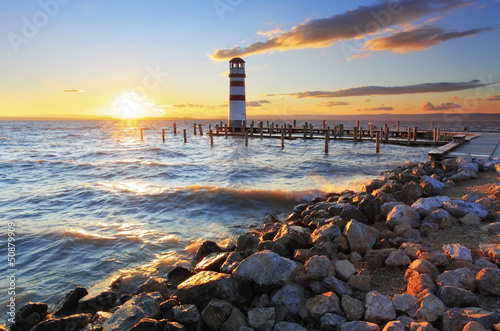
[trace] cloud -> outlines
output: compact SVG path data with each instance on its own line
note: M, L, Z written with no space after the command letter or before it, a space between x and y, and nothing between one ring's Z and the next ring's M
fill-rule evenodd
M496 84L496 82L488 83L482 83L478 80L473 80L469 82L450 82L428 83L413 85L388 87L380 86L367 86L343 89L332 91L311 91L282 94L268 94L264 96L288 96L298 98L331 98L359 96L388 95L413 94L420 93L426 93L447 92L471 89Z
M350 103L346 102L338 101L334 100L336 101L321 102L317 104L317 106L326 107L339 106L350 105Z
M84 91L85 90L75 89L70 89L66 90L62 90L61 92L66 93L83 93Z
M495 30L495 28L488 27L482 28L472 29L464 31L446 31L443 29L438 27L427 25L410 29L405 31L397 32L388 37L381 37L370 40L365 43L365 50L375 51L390 50L394 53L407 53L407 52L427 49L442 42L452 39L476 35L478 33Z
M492 95L491 97L486 99L488 101L500 101L500 95Z
M257 101L247 101L246 104L247 107L262 107L262 104L268 104L271 102L268 100L259 100Z
M427 101L423 103L421 107L422 110L431 110L429 111L436 110L448 110L453 109L462 108L462 106L454 103L449 102L447 103L443 103L439 105L435 106L431 103L431 102Z
M451 99L454 100L459 99L457 96L452 96Z
M390 111L394 110L394 108L390 106L386 106L382 105L383 106L372 108L357 109L359 110L357 111Z
M328 18L316 19L311 19L293 27L288 31L275 30L268 33L260 33L260 35L270 36L268 40L255 42L245 47L236 46L229 49L218 49L209 55L213 60L218 61L228 60L234 57L239 57L268 52L307 48L321 48L330 46L336 42L358 38L381 32L386 28L391 26L411 23L418 19L432 14L448 12L458 8L470 5L473 2L466 0L402 0L398 1L380 1L368 6L360 6L355 9Z

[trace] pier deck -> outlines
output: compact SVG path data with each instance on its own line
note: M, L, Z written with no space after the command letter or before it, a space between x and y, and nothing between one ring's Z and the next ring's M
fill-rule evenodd
M448 157L455 158L464 155L469 154L473 157L493 157L500 156L500 133L483 133L478 137L471 140L471 141L460 146L445 156Z

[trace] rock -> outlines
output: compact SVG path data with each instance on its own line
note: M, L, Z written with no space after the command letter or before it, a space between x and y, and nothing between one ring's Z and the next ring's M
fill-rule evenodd
M413 228L418 228L420 225L420 219L419 214L415 211L409 206L405 205L396 205L391 211L388 215L387 218L386 224L390 229L394 229L395 226L401 224L405 223L409 224Z
M363 255L367 250L371 249L377 240L380 232L374 228L356 221L357 220L352 219L346 226L345 230L345 234L347 238L351 251L357 252Z
M320 326L321 330L337 330L343 324L347 322L346 318L342 316L336 314L326 313L320 319Z
M454 308L447 310L443 317L443 331L461 331L470 321L474 321L478 322L488 329L494 329L494 324L500 323L500 312L491 312L483 310L479 308Z
M246 305L251 299L251 293L250 284L244 279L235 276L209 271L203 271L191 277L179 285L176 292L179 299L182 304L195 304L199 310L203 310L207 305L211 299L218 299L227 301L235 305Z
M395 252L397 250L393 248L387 248L385 249L372 249L368 251L365 255L365 261L369 263L370 267L374 268L378 268L383 266L385 261L387 260L391 253Z
M489 261L482 258L480 258L476 260L474 266L474 271L478 272L485 268L490 268L499 269L497 265Z
M439 228L439 224L435 223L431 223L423 221L419 229L420 233L425 236L427 236L433 233L434 233L438 232Z
M443 202L451 200L446 196L435 196L433 197L425 198L421 198L411 205L411 208L415 210L421 217L425 217L429 214L433 212L442 208Z
M60 315L75 312L78 306L78 302L81 298L85 297L88 293L86 289L78 286L73 290L67 293L65 297L61 300L55 309L55 315Z
M432 294L427 294L422 297L416 302L416 306L417 310L415 315L419 321L424 321L432 323L436 322L444 313L446 310L446 306L439 298Z
M220 272L228 274L231 274L236 268L244 259L242 255L240 253L236 252L231 252L227 257L227 258L220 268Z
M343 310L348 321L352 321L359 320L363 317L364 313L364 307L363 303L359 300L352 297L348 295L344 295L341 300L341 304L342 310Z
M435 279L440 274L439 271L434 264L432 264L429 260L423 259L417 259L410 264L409 269L417 271L418 273L430 275L432 279Z
M403 322L399 321L390 321L384 326L383 331L405 331L405 328Z
M167 281L164 279L155 277L151 277L138 287L134 294L146 293L159 292L163 299L168 299L169 297L169 290L167 285Z
M128 306L123 306L117 310L103 323L102 328L103 331L110 331L127 330L131 328L136 324L143 318L147 317L142 309L134 305L126 305Z
M480 224L481 220L481 218L476 214L470 213L460 218L459 219L460 224L467 225L476 225Z
M432 325L431 323L427 322L412 322L410 325L409 330L412 331L437 331Z
M446 270L455 270L461 268L467 268L472 271L476 271L476 267L470 262L466 261L452 261L447 267L446 265Z
M187 331L185 327L181 324L176 322L170 321L166 321L163 331ZM137 331L139 331L138 329Z
M268 286L275 287L280 286L292 279L298 267L296 263L273 252L267 251L262 251L252 255L241 262L237 268L233 271L233 275L252 281L261 286Z
M395 202L389 202L381 205L380 208L380 213L383 218L386 218L391 211L392 211L395 206L400 205L405 205L403 202L399 201Z
M494 223L490 223L480 228L487 234L493 234L500 233L500 222L496 222Z
M462 330L463 331L486 331L486 330L483 325L478 322L474 321L470 321L472 322L467 323Z
M248 311L248 321L251 327L256 330L271 331L275 323L275 308L271 307L272 308L255 308Z
M76 314L78 315L73 315L66 317L58 319L49 319L42 322L37 325L30 330L34 331L43 331L66 330L77 330L81 329L85 327L90 323L92 315L90 314Z
M444 286L439 289L437 294L438 296L446 306L451 308L456 307L478 307L478 302L477 298L473 292L464 289L459 287L451 286Z
M236 251L241 252L245 252L254 253L258 251L258 245L260 241L258 234L251 232L246 232L244 233L239 235L237 239L236 250Z
M374 323L362 321L351 321L353 322L348 322L343 324L340 329L342 331L380 331L380 329L378 325Z
M403 266L410 265L411 261L411 259L401 250L395 250L397 251L393 251L385 261L386 266Z
M417 253L417 257L420 259L426 259L436 266L445 266L450 264L450 258L445 254L441 251L434 250L436 251L421 251Z
M424 191L422 187L414 182L408 182L410 183L406 183L403 187L402 190L393 193L393 195L397 200L405 202L407 204L411 204L415 202L417 200L423 195Z
M249 325L245 316L238 308L234 307L231 312L231 313L229 317L223 324L220 330L223 331L227 331L240 330L240 328L245 327L249 327Z
M202 259L212 253L217 252L223 252L223 249L216 243L212 241L204 241L198 248L195 254L194 259L198 261Z
M445 185L445 184L438 180L432 177L428 176L423 176L421 180L421 182L425 184L425 186L431 187L430 188L430 192L428 193L434 194L438 194L444 189Z
M393 297L393 304L396 310L402 312L406 313L410 316L415 316L416 309L415 308L415 304L417 300L418 299L414 296L409 294L398 294Z
M169 320L173 320L173 312L172 308L180 304L177 300L173 299L170 299L160 303L159 307L160 313L161 318L164 318Z
M15 318L15 322L10 326L10 330L15 331L21 331L30 330L34 326L43 320L44 320L47 315L48 311L48 305L44 303L32 303L30 302L19 309L16 313Z
M431 278L428 274L424 274L414 273L408 278L407 289L407 293L416 296L423 291L427 289L428 289L433 292L435 292L437 288Z
M274 241L270 240L264 240L266 241L261 241L258 245L258 251L268 250L276 253L283 257L290 258L291 256L286 247Z
M307 300L306 305L307 310L310 316L314 318L318 318L322 317L325 313L333 313L343 315L343 313L339 306L339 298L335 293L331 292L327 292L322 294L317 295Z
M310 258L305 264L306 272L308 279L313 280L321 280L329 276L335 276L335 269L333 264L328 257L315 255Z
M459 218L464 216L468 214L476 214L482 221L488 214L489 210L485 207L483 205L472 202L465 201L461 200L452 200L443 202L443 208L449 212L453 216Z
M371 194L373 191L378 189L382 187L385 183L385 181L380 179L373 179L369 183L364 186L363 185L362 191Z
M497 263L500 263L500 244L480 244L479 247L482 253L485 257L488 257Z
M154 319L148 318L143 318L136 324L131 328L130 327L129 331L159 331L164 330L164 326L162 327L158 321Z
M177 266L169 272L167 276L168 281L170 285L177 286L183 282L194 274L188 269L184 267L180 266Z
M481 294L489 295L493 295L500 296L500 269L486 268L480 271L476 276L476 280L478 289Z
M347 281L350 277L356 273L356 269L352 264L352 263L347 260L334 260L333 262L335 269L335 276L344 281Z
M286 284L274 294L271 300L275 307L280 306L285 307L287 311L304 319L308 317L307 313L306 304L306 294L304 289L300 286L291 282Z
M187 304L185 305L181 305L173 307L174 319L177 322L185 326L189 330L194 330L201 331L203 326L202 319L198 309L195 305L191 304Z
M424 218L423 223L435 223L439 225L441 229L442 228L441 224L443 223L443 220L448 219L454 219L452 215L445 210L443 209L439 209L430 213Z
M306 331L308 330L299 324L290 322L281 321L281 322L276 323L273 329L273 331Z
M465 261L472 262L472 257L470 249L460 244L452 244L448 245L444 245L442 248L445 254L447 254L452 260L457 261Z
M365 320L371 322L379 324L387 322L396 319L396 312L391 300L387 297L375 291L371 291L366 295L365 312Z
M473 192L466 195L461 198L462 200L471 202L475 202L480 199L481 199L481 196L477 193Z
M98 311L106 311L113 307L116 301L119 297L121 293L121 276L114 276L107 279L101 281L92 286L88 291L88 294L79 300L78 309L79 312L87 312L94 313Z
M202 320L205 325L212 329L219 329L229 316L230 316L233 306L225 300L212 299L201 313Z
M352 291L350 286L344 282L332 276L331 276L324 278L322 283L328 290L333 291L338 295L342 297L345 295L352 295ZM368 285L369 287L369 282L370 280L368 278Z
M368 275L354 275L349 278L348 283L348 284L352 289L366 292L370 291L371 287L371 277Z
M462 288L466 290L474 291L476 287L476 281L473 273L467 268L459 268L459 269L447 271L444 272L436 278L436 282L440 287L445 286L456 286Z
M353 205L349 204L343 204L342 212L338 215L343 219L348 220L354 219L359 222L367 224L367 219L365 215L359 210L359 208Z
M285 225L279 230L277 235L273 240L276 242L281 244L286 247L291 257L296 249L302 249L307 248L307 242L309 241L304 238L305 236L300 234L297 230L297 228Z
M293 256L293 260L302 264L303 264L313 256L313 254L310 249L296 249Z
M223 264L226 260L229 254L229 252L215 252L206 256L199 262L197 264L194 269L194 272L197 273L203 271L214 271L219 272L220 269Z
M337 252L337 246L335 243L331 242L323 242L311 248L311 253L314 255L322 255L326 256L331 259L332 259L336 258Z
M368 223L373 223L377 219L380 209L380 203L378 199L372 195L366 195L361 201L358 205L359 210L364 214L366 218Z
M410 257L413 260L417 259L417 253L422 247L422 245L420 244L409 242L407 242L402 245L401 245L400 249L403 249L406 255Z
M132 297L132 298L122 305L122 307L131 306L136 306L140 308L148 318L149 317L153 318L156 317L160 314L159 304L164 300L159 292L154 292L152 293L141 293Z
M322 242L329 241L333 241L337 236L341 236L341 231L339 227L337 225L333 224L326 224L320 227L319 227L312 233L310 238L310 242L312 245L316 245Z

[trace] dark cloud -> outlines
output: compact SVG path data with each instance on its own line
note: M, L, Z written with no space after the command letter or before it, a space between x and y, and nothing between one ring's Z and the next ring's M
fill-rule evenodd
M383 106L383 105L379 107L370 108L358 109L358 111L390 111L394 110L394 108L390 106Z
M398 32L388 37L381 37L370 40L365 43L365 48L373 51L390 50L394 53L406 53L412 51L427 49L442 42L452 39L473 36L482 32L495 30L495 28L488 27L468 30L464 31L445 31L444 29L434 26L427 25L404 31Z
M331 98L374 95L392 95L409 94L424 93L447 92L464 90L491 85L497 83L482 83L478 80L473 80L469 82L460 82L454 83L450 82L430 83L426 83L414 85L388 87L380 86L368 86L351 88L333 91L311 91L283 94L269 94L264 96L289 96L297 98Z
M244 48L238 46L230 49L219 49L209 56L214 60L219 61L255 54L264 53L277 50L281 51L293 49L327 47L337 42L362 37L380 32L390 26L412 23L416 20L429 15L439 13L445 13L458 8L470 5L473 1L463 0L403 0L399 1L380 1L368 6L360 6L355 9L328 18L308 20L293 27L288 31L282 31L265 41L255 42Z
M60 92L67 93L83 93L84 91L85 90L75 89L67 89L69 90L64 90Z
M329 101L321 102L316 106L326 107L339 106L350 105L350 103L341 101L336 101L337 100L333 101Z
M486 100L491 101L500 101L500 95L492 95L491 97L486 99Z
M462 108L462 106L454 103L449 102L440 104L440 105L435 106L430 102L426 101L428 102L424 102L421 107L422 110L431 110L429 111L438 110L448 110L453 109Z

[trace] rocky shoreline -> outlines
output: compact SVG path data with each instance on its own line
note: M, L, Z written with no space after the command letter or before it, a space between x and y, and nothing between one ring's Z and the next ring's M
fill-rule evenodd
M285 221L269 215L261 225L246 232L225 247L206 240L194 255L195 268L176 267L163 278L150 278L133 293L122 293L120 278L105 280L88 289L78 287L66 295L52 313L44 303L29 303L16 312L16 323L10 326L11 331L72 330L143 330L147 331L192 330L270 330L274 331L329 330L500 330L500 221L498 215L500 208L500 189L495 188L487 198L472 192L456 200L442 194L443 190L463 182L472 184L478 173L500 171L500 159L488 160L463 157L456 160L432 161L394 169L373 180L360 192L346 191L315 198L307 204L297 205ZM458 241L435 248L428 239L451 228L478 227L486 240L475 247ZM382 293L378 284L403 283L396 293ZM485 306L481 299L487 297L492 304Z

